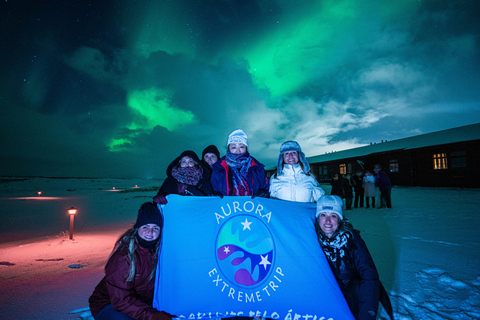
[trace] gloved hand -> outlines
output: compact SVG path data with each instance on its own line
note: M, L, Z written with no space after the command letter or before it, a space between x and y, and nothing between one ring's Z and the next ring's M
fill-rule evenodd
M179 183L181 184L178 184L177 189L178 194L183 195L185 194L185 190L187 189L188 185L183 183Z
M162 311L158 311L154 313L153 314L151 318L153 320L170 320L173 318L177 318L177 316L169 314L169 313Z
M157 195L153 198L153 202L157 203L158 204L164 205L167 204L167 200L165 195Z
M219 191L213 191L213 195L218 196L222 199L223 199L224 195Z
M260 189L250 197L253 199L258 196L258 197L269 198L269 194L266 190Z

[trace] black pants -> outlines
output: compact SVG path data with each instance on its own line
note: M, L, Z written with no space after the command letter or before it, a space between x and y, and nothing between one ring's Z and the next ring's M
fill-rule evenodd
M359 203L361 208L362 207L364 206L364 191L363 189L356 192L355 193L354 208L358 208Z
M392 207L391 202L391 189L386 189L382 191L381 192L381 204L380 208L384 208L385 207L390 208Z
M345 202L346 204L346 210L351 210L352 208L352 206L353 198L346 198Z

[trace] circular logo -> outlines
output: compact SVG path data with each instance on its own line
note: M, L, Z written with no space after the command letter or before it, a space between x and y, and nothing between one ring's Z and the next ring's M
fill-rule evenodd
M224 276L232 282L246 288L251 288L259 284L267 278L271 271L274 263L274 244L272 235L264 222L256 217L248 215L238 215L227 220L222 226L217 234L216 247L216 257L219 268Z

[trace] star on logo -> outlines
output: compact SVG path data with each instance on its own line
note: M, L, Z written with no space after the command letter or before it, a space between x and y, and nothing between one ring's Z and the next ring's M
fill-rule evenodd
M229 247L225 246L223 251L227 254L230 252Z
M248 219L246 218L245 222L240 223L244 226L243 230L250 229L248 230L252 230L250 228L250 226L252 223L253 222L248 222Z
M267 269L267 265L268 265L272 264L268 261L268 256L267 254L264 258L261 254L260 256L262 260L259 264L264 266L265 270Z

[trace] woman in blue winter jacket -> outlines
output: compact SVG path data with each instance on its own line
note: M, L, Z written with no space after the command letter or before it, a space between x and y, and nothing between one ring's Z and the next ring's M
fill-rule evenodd
M342 208L342 199L337 196L322 196L317 203L317 214L316 227L319 241L337 281L343 293L352 313L357 320L373 320L377 318L379 300L392 320L393 312L389 297L381 283L373 260L358 230L354 230L349 222L343 219Z
M246 133L242 129L237 129L230 134L227 141L227 154L215 163L212 167L211 183L216 195L227 196L255 196L268 197L269 193L269 186L267 177L264 169L264 165L250 155L248 151L248 142Z

